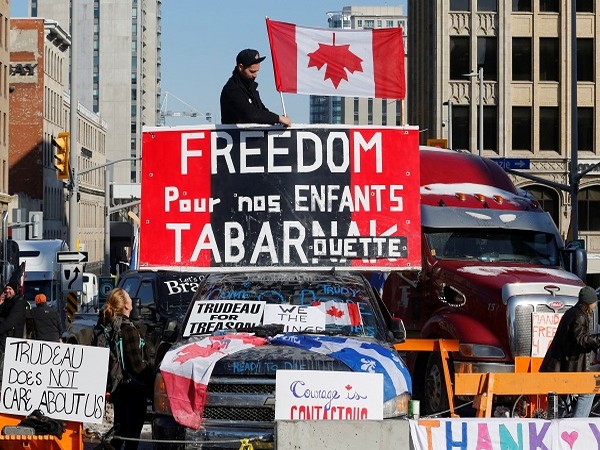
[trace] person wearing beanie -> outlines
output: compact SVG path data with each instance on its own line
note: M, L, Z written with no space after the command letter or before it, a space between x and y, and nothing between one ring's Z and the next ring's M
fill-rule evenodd
M2 293L4 300L0 306L0 377L2 373L6 340L7 337L12 337L23 338L25 335L26 311L26 302L23 297L19 294L19 288L16 282L10 281L4 288Z
M590 327L593 322L593 312L597 308L598 296L592 287L586 286L579 291L578 302L565 312L558 325L557 330L540 367L540 372L584 372L589 370L589 353L600 348L600 334L591 331ZM579 394L573 417L589 417L594 399L594 394Z
M278 115L268 110L262 102L257 88L259 84L255 81L260 69L260 64L266 57L261 56L257 50L251 49L244 49L237 54L236 65L231 76L223 88L220 96L221 120L223 124L251 123L264 124L282 124L287 127L291 126L291 120L288 116Z
M55 309L48 307L46 296L42 293L36 295L35 300L36 306L31 312L31 316L33 324L33 329L32 338L39 340L51 341L60 343L63 329L58 313Z

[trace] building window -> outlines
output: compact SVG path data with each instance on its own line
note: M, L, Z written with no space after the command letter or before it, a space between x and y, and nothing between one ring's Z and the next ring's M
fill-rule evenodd
M512 150L522 150L531 151L532 147L532 141L531 137L532 131L532 115L530 107L512 107Z
M484 126L483 135L483 139L484 149L496 151L496 153L498 149L497 142L497 128L498 124L497 113L497 106L484 106L483 111L483 128Z
M530 38L513 38L512 43L512 77L513 81L532 81L532 43Z
M373 98L368 98L367 107L367 115L368 125L372 125L373 123Z
M382 116L381 118L382 122L381 122L383 126L387 125L387 112L388 100L386 99L382 99Z
M382 20L378 19L377 22L377 28L382 28Z
M470 123L469 118L469 106L452 106L452 125L453 147L458 150L469 150Z
M491 11L493 12L497 11L497 0L477 0L477 10L481 12L487 11Z
M366 28L374 28L374 20L373 20L368 19L364 21L365 25L363 26Z
M478 67L483 67L485 80L497 80L497 39L494 37L481 37L477 39L478 49L478 61L477 63Z
M464 81L464 74L470 72L470 54L469 37L450 37L450 79L455 80L460 80Z
M556 226L559 226L559 207L558 196L554 190L544 186L532 185L524 188L524 190L532 196L540 205L543 210L549 213Z
M450 0L450 11L469 11L470 9L470 0Z
M540 38L540 81L560 81L559 76L559 38Z
M391 28L394 27L394 23L393 20L386 20L386 26L387 28Z
M592 38L577 38L577 81L594 81L594 66L595 62L594 51L594 43Z
M600 214L596 213L600 210L600 187L596 186L594 186L583 189L579 192L578 213L579 227L581 231L600 231Z
M559 107L540 107L540 124L539 128L540 132L540 150L545 151L554 151L558 153L560 144L559 139L560 126L559 115Z
M357 22L357 27L362 28L363 24L363 23L362 19L358 19Z
M591 107L577 107L578 131L578 151L593 151L594 127L594 109Z
M359 123L359 100L356 96L354 99L353 111L354 121L354 125L358 125Z
M593 13L594 9L593 5L596 0L576 0L576 11L579 12L588 12Z
M512 0L512 11L515 12L530 12L532 11L532 7L531 0Z
M554 12L558 13L559 11L559 0L540 0L540 12Z

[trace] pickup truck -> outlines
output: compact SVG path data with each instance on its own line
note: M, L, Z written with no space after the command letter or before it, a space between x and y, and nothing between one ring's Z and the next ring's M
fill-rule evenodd
M405 335L401 320L392 318L376 292L364 277L356 272L282 272L212 273L203 281L179 327L179 338L163 359L155 382L152 431L154 439L187 441L188 445L173 445L168 448L196 448L209 441L212 448L240 448L240 439L248 439L257 448L274 448L275 384L277 371L289 369L348 372L377 371L384 366L389 370L389 377L384 376L383 418L389 419L406 417L411 391L411 379L403 362L393 347L393 343L402 341ZM183 379L170 373L174 354L176 361L180 361L179 351L187 355L185 346L211 336L235 335L245 331L254 336L270 337L267 344L241 350L223 357L215 363L207 385L204 409L193 414L194 427L189 425L190 414L182 421L172 402L181 403L182 391L193 405L200 398L192 387L181 389L173 387ZM289 308L295 307L315 308L323 311L323 323L321 327L310 321L303 326L285 325L267 319L267 308L271 305ZM305 339L336 342L345 348L364 348L377 353L378 358L366 353L357 366L333 353L327 354L292 345L276 345L276 342L300 342ZM239 300L243 300L251 310L265 308L258 322L249 321L250 314L228 315L215 312L214 321L204 321L199 313L203 308L221 312L233 308L241 308ZM205 364L205 355L200 355L191 361L191 370L197 374Z

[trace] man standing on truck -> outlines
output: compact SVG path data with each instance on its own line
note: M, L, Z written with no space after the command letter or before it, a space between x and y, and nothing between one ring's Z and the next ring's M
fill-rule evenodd
M239 52L236 58L236 65L231 76L223 88L220 96L221 114L221 123L226 124L246 123L269 124L282 124L287 127L291 126L291 119L286 116L276 114L268 110L262 102L257 88L258 84L255 80L260 69L260 64L266 56L260 56L258 51L251 49L246 49Z
M22 296L18 292L18 286L16 281L12 280L5 286L3 292L4 300L0 306L0 378L2 373L6 340L7 337L14 337L23 338L25 331L26 309L26 302Z

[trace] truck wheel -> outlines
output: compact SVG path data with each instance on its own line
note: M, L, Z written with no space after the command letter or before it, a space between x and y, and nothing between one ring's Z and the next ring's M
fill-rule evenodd
M427 362L427 366L425 374L424 403L424 411L426 415L432 415L447 412L449 408L449 404L447 395L446 386L440 354L435 352L430 354Z

